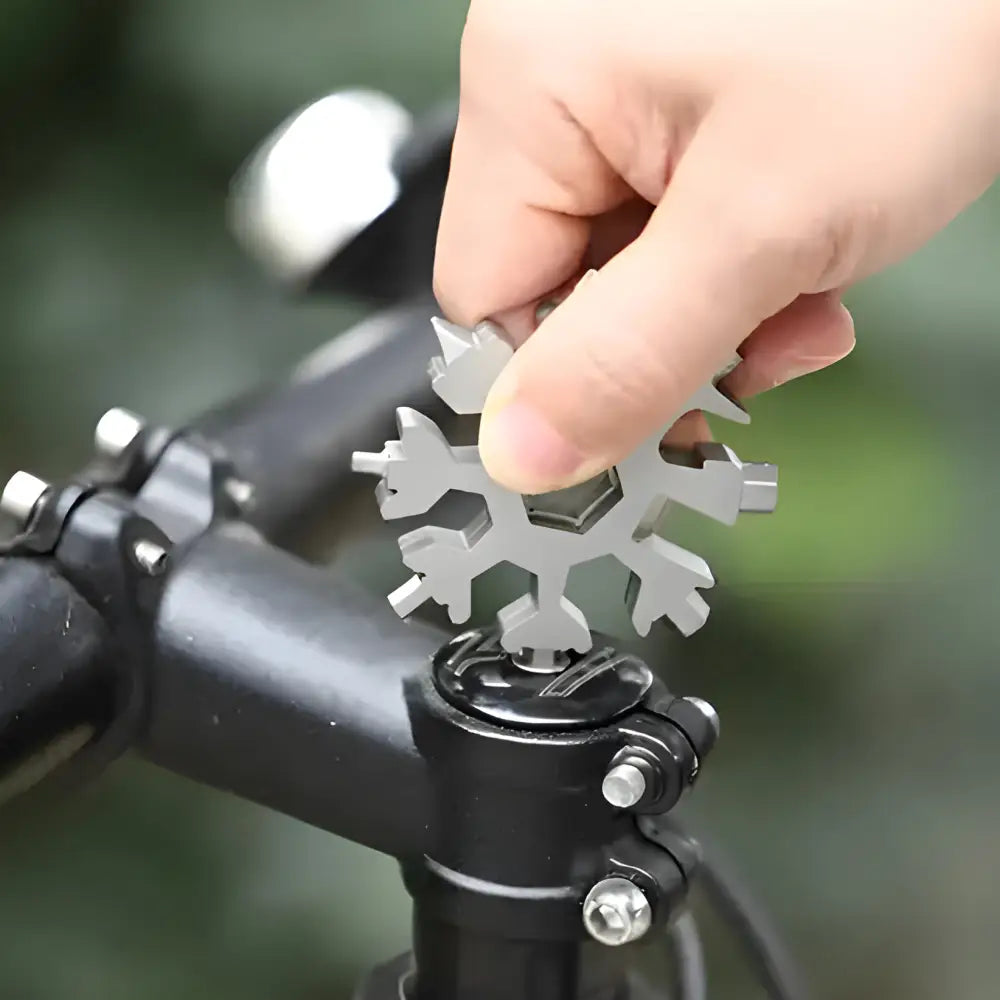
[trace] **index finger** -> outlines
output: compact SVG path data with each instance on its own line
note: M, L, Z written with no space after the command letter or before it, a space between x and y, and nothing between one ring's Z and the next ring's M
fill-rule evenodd
M533 169L516 150L488 135L479 123L464 115L459 120L437 238L434 278L435 294L446 317L467 327L534 302L566 282L579 268L589 241L589 220L550 209L535 199L541 184L530 176Z
M590 239L592 219L635 196L600 153L589 134L537 81L528 55L473 32L463 39L459 118L439 228L435 265L435 294L449 319L467 326L491 317L506 326L509 312L531 305L562 287L581 272ZM531 331L510 329L516 340Z

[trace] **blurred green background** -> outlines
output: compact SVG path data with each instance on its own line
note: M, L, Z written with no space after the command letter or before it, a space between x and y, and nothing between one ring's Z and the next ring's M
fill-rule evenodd
M675 686L709 697L723 714L724 739L693 803L699 823L727 845L775 912L825 1000L993 998L1000 982L1000 815L997 638L998 472L993 404L1000 355L1000 198L990 196L912 261L852 294L860 345L848 362L754 403L754 426L724 434L742 456L778 461L782 468L781 513L728 529L680 524L721 578L709 628L664 658ZM286 366L361 315L356 303L284 303L238 253L224 227L227 180L250 149L294 108L341 86L383 88L416 112L455 91L462 0L282 0L3 0L0 4L0 310L0 466L56 475L81 464L95 417L117 402L161 420L180 420ZM6 810L0 821L0 996L14 1000L339 998L367 965L405 949L409 908L392 863L315 831L126 760L97 784L70 798L41 797ZM754 997L725 941L711 934L715 997ZM389 535L366 542L393 564Z

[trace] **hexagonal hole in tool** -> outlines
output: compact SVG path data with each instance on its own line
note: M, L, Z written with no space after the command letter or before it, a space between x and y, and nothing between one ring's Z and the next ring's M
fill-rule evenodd
M616 471L613 469L571 488L531 496L525 495L523 499L529 521L536 525L581 534L589 530L622 499L623 494Z

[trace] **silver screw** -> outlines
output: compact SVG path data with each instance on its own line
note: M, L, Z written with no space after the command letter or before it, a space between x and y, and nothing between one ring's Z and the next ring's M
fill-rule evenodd
M611 877L603 880L595 885L586 897L583 908L583 921L588 932L596 941L609 946L619 946L638 940L649 930L652 922L652 910L648 900L640 888L629 880L619 877Z
M631 808L640 802L646 791L646 780L641 770L633 764L623 763L610 768L602 783L602 792L606 801L613 806L620 809Z
M145 421L133 413L122 408L113 408L103 415L96 426L94 438L95 448L99 455L112 460L117 460L131 447L145 428Z
M698 709L708 722L714 731L716 741L719 737L720 733L720 720L718 714L713 706L706 701L700 698L692 696L687 696L683 700Z
M224 492L238 510L245 511L252 507L255 497L255 489L252 483L232 477L225 480L223 487Z
M26 528L37 506L50 487L47 482L27 472L18 471L8 481L0 498L0 510L15 522L18 531Z
M141 539L134 543L132 551L137 565L146 573L151 576L161 575L167 568L169 557L167 550L157 542L147 539Z

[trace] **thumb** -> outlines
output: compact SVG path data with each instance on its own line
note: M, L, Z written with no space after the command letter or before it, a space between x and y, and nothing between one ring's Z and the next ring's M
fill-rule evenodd
M805 170L792 171L773 146L762 153L760 143L734 144L730 132L704 123L642 234L569 296L515 354L491 390L480 426L480 454L491 477L520 493L539 493L579 483L615 464L645 438L679 417L687 400L716 373L760 323L781 311L804 292L822 291L835 284L831 268L839 242L816 200L817 186ZM791 183L805 174L810 183Z

